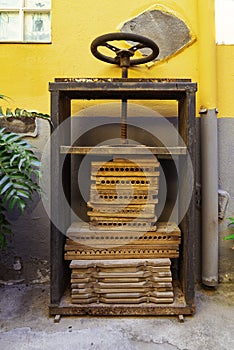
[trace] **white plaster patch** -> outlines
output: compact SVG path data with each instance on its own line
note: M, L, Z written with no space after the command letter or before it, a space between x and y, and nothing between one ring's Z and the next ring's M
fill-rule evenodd
M234 27L233 23L234 13L234 0L216 0L215 2L215 6L216 28L216 42L219 44L224 44L228 45L230 44L234 44Z

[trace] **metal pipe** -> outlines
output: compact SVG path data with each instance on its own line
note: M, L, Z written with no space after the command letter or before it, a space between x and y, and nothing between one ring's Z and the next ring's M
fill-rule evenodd
M217 135L216 82L216 51L215 28L214 0L198 0L199 39L199 70L200 74L199 81L199 94L201 106L200 112L201 118L201 158L202 198L202 283L207 286L216 286L218 282L218 158Z
M218 158L217 154L218 150L217 141L217 124L216 109L209 109L205 114L201 114L201 141L202 153L201 157L202 179L202 283L207 286L215 287L218 282Z

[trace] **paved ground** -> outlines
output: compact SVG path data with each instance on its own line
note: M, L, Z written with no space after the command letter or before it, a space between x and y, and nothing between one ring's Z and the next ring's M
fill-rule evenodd
M196 304L197 310L195 316L185 318L185 323L179 323L176 317L116 317L110 318L104 317L100 318L90 317L63 317L57 325L53 319L48 317L49 289L47 285L33 286L16 285L12 286L1 286L0 291L1 295L0 304L0 349L9 350L94 350L210 350L234 350L234 284L223 284L218 287L217 292L197 290L196 295Z

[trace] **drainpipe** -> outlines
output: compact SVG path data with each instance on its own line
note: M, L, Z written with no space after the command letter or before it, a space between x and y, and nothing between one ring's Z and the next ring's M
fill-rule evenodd
M204 286L215 287L218 283L218 157L217 134L217 119L216 96L216 49L215 26L215 7L214 0L198 0L198 6L199 43L199 69L200 75L199 79L200 83L199 88L201 106L200 110L201 124L201 164L202 194L202 282Z

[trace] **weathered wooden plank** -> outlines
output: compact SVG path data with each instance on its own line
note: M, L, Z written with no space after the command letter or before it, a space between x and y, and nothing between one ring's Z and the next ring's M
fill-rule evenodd
M158 267L151 266L147 266L147 267L143 265L139 266L135 266L117 267L119 266L113 267L109 267L107 264L105 267L101 267L95 268L97 267L77 268L72 268L72 272L76 274L81 274L86 273L91 275L92 273L96 271L101 272L128 272L132 272L130 273L141 271L150 271L151 273L164 272L170 272L170 266L156 266ZM108 260L105 261L108 263ZM89 262L88 260L87 263Z
M112 271L112 269L99 271L96 270L91 272L87 270L87 273L85 270L82 272L76 272L72 269L71 277L72 279L87 278L92 277L97 279L102 278L135 278L142 277L146 278L150 277L161 278L161 281L165 281L165 277L166 279L169 277L171 282L171 271L165 271L153 272L150 270L143 270L129 271L125 271L122 267L122 269Z
M153 147L145 146L144 148L135 146L134 147L128 146L130 147L122 147L104 146L95 147L87 146L67 146L63 145L65 146L60 146L60 152L63 154L76 154L109 155L131 155L140 154L138 155L145 154L149 150L152 154L159 155L187 155L187 148L182 146L180 147Z
M179 228L175 223L168 222L157 222L157 230L153 237L152 234L148 232L149 233L146 232L144 236L143 236L136 231L135 233L131 232L131 236L128 236L127 239L137 239L141 237L145 237L146 236L151 238L148 239L154 239L152 238L156 235L160 235L164 240L168 236L180 236L181 232ZM81 237L92 237L96 234L97 234L100 238L102 234L105 239L106 239L107 235L110 236L107 232L103 231L103 232L98 231L95 233L94 231L89 230L89 226L87 223L83 222L73 222L66 232L66 236L72 239L78 238ZM114 234L117 240L118 239L117 237L123 236L123 232L116 231L111 233L112 237ZM125 236L126 237L129 233L126 233Z
M84 260L103 259L113 259L136 258L137 255L140 258L144 257L146 258L177 258L179 255L179 251L176 249L162 249L158 247L156 248L148 247L145 249L140 248L136 246L131 249L125 246L118 249L113 248L111 249L91 249L87 250L81 249L73 251L67 251L64 256L65 260L75 260L79 259Z
M132 163L128 162L105 162L107 163L99 162L92 162L91 167L91 176L104 176L111 177L111 176L115 177L120 176L125 178L128 177L136 177L140 178L147 179L147 177L159 177L160 173L158 169L158 163L153 164L144 162L139 162Z
M71 294L72 298L76 298L76 296L83 297L84 294L91 294L92 296L99 295L113 294L114 297L118 297L119 294L138 293L144 294L145 296L150 295L157 297L161 297L165 298L168 297L173 298L173 291L154 291L153 292L152 287L138 287L136 286L132 288L127 288L127 287L120 289L110 288L112 287L103 289L98 287L91 288L77 289L72 289Z
M135 259L113 260L101 260L103 261L96 260L84 262L79 260L72 260L70 264L70 269L77 268L87 268L91 267L100 268L116 268L114 267L120 268L124 268L134 267L145 266L145 268L152 267L157 267L155 268L161 267L168 266L172 265L170 259L166 258L163 259Z
M155 216L155 204L146 204L138 205L140 204L130 205L117 205L119 204L106 205L96 204L88 202L87 204L88 208L90 208L93 210L88 210L87 215L91 217L116 217L114 218L122 217L126 217L137 218L135 217L144 218L151 218ZM155 203L157 203L159 199L155 199Z
M131 282L132 279L129 280L125 282L119 282L115 280L106 278L107 282L102 281L106 279L102 279L102 280L97 282L97 281L90 282L91 281L84 283L80 282L74 283L71 284L71 288L74 289L85 288L92 287L98 284L103 289L111 287L116 288L123 289L121 288L126 288L129 286L131 287L137 285L141 286L142 285L146 286L150 286L156 290L159 291L171 291L173 290L172 283L170 282L157 282L146 280L148 281L143 281L139 279L139 281L135 282Z
M131 179L118 176L109 177L107 176L91 176L91 180L95 182L96 186L98 189L116 187L118 184L118 188L138 188L146 187L148 190L149 186L152 187L158 188L159 181L159 177L141 177L131 176Z
M128 230L134 231L136 230L145 232L146 231L156 231L156 218L150 219L146 219L118 218L112 218L108 217L108 218L91 217L90 220L90 230L108 230L109 232L118 230L121 231L130 231Z
M100 298L90 297L93 301L88 301L90 300L89 298L85 299L77 298L72 297L72 303L81 303L81 300L88 303L91 302L100 302L104 303L108 305L109 304L138 304L142 303L149 302L157 304L161 304L163 303L168 304L173 303L174 299L172 298L158 298L149 296L145 296L137 298L131 297L132 296L127 297L117 298L113 298L105 296L98 297Z
M159 248L169 248L179 249L180 240L179 238L176 240L171 240L165 241L167 240L159 241L155 240L145 241L142 242L142 240L135 241L131 239L127 240L116 241L106 240L90 240L76 241L76 243L69 243L65 244L65 251L74 250L82 248L86 246L87 247L103 248L122 247L126 245L136 246L144 248L147 247L151 247L151 246Z
M90 202L95 205L98 204L102 205L105 204L113 204L111 203L122 205L135 204L139 205L140 204L146 205L144 204L157 204L158 200L157 196L158 194L158 190L150 190L146 191L142 190L135 190L134 192L130 192L127 190L117 190L119 191L113 190L101 190L97 191L91 190L90 197Z
M147 252L148 249L161 250L172 252L172 250L178 254L179 249L179 245L181 241L180 235L181 233L179 229L176 225L167 225L160 223L160 224L156 232L151 232L143 233L132 231L116 231L110 232L110 230L104 231L94 231L84 228L82 233L77 232L77 228L81 227L75 223L70 227L67 240L65 246L65 251L72 253L73 252L79 251L81 256L81 250L85 256L88 250L92 251L95 259L95 249L98 256L104 248L103 254L108 256L113 249L116 253L119 257L119 250L131 250L135 249L141 256L143 251Z

